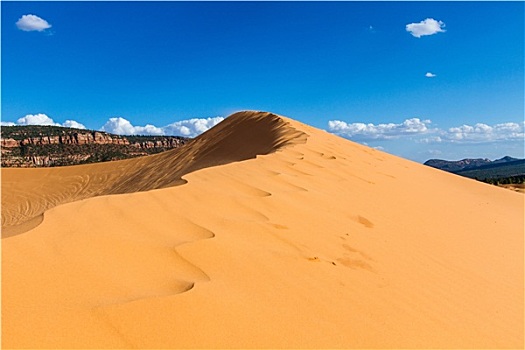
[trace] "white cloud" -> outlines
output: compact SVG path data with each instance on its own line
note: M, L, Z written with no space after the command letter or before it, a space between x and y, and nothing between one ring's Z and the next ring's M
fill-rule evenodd
M403 123L398 124L392 123L375 125L371 123L367 124L361 123L347 123L343 121L335 120L328 122L328 130L331 132L344 137L366 140L389 139L397 138L404 135L424 134L430 131L427 126L432 122L429 120L421 120L417 118L406 119Z
M62 124L54 122L54 120L45 114L41 113L37 114L29 114L23 117L18 119L16 123L10 122L1 122L2 126L29 125L47 125L68 127L81 129L85 129L84 125L73 120L67 120Z
M215 117L211 118L201 118L199 119L195 118L187 120L180 121L167 125L163 129L166 134L186 136L189 137L194 137L204 132L223 121L225 119L222 117Z
M417 140L418 143L440 143L444 140L439 136L430 136L432 137L424 138Z
M445 32L444 28L446 23L430 18L428 18L418 23L411 23L406 25L406 30L413 36L419 38L423 36L432 35L441 32Z
M29 14L28 15L24 15L16 22L16 26L21 30L26 31L38 31L40 32L46 29L51 28L51 25L45 20L35 15Z
M115 117L109 119L99 130L114 134L125 135L172 135L190 137L195 137L211 128L225 119L223 117L195 118L175 122L165 126L159 127L149 124L142 126L134 126L127 119L120 117ZM1 122L1 126L27 125L48 125L59 126L82 129L87 129L84 125L74 120L67 120L61 124L56 122L46 114L40 113L38 114L30 114L18 119L16 123L3 121Z
M482 123L478 123L474 125L465 125L450 128L446 131L442 131L442 137L447 140L453 142L465 142L472 143L502 141L509 141L524 140L525 136L524 129L525 122L520 123L509 122L505 123L496 124L492 126Z
M29 114L24 117L18 119L17 122L18 125L54 125L58 126L61 124L56 123L49 117L45 114L40 113L33 115Z
M61 125L64 127L74 128L81 129L86 129L86 127L84 125L73 120L67 120Z
M121 117L114 117L116 118L111 118L102 126L101 130L111 133L122 135L146 135L159 135L163 134L161 129L149 124L145 126L134 126L127 120Z
M437 75L430 72L427 72L425 75L425 77L430 78L436 77Z
M335 120L328 122L328 131L335 134L366 144L367 143L362 141L381 140L387 140L403 138L409 138L417 143L424 144L449 143L483 143L500 142L525 141L525 122L518 123L512 122L501 123L493 125L481 123L477 123L473 125L463 125L446 129L430 128L431 120L421 120L418 118L412 118L398 124L393 123L381 124L347 123L343 121Z
M207 118L194 118L187 120L179 121L162 127L158 127L149 124L145 126L134 126L127 120L121 117L114 118L110 118L100 130L121 135L173 135L189 137L194 137L206 131L220 122L225 119L221 117Z

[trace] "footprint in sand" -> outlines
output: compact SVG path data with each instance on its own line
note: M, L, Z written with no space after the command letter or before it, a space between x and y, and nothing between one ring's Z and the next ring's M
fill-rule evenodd
M366 218L362 216L358 216L357 219L358 222L368 228L373 228L374 226L374 224Z

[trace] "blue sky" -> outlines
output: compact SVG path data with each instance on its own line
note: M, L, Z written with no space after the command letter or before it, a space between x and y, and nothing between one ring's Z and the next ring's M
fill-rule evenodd
M12 2L1 1L2 95L1 117L3 124L57 123L123 133L178 133L192 136L207 129L235 111L249 109L272 111L385 151L418 161L434 158L453 159L480 157L524 156L524 2L99 2Z

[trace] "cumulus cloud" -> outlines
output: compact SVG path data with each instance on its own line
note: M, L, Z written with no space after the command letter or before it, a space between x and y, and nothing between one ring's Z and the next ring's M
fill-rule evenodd
M222 117L215 117L211 118L194 118L187 120L180 121L170 124L163 128L166 134L178 135L190 137L194 137L204 132L223 121L225 119Z
M194 137L206 131L219 123L224 119L223 117L203 118L194 118L187 120L179 121L162 127L158 127L148 124L145 126L134 126L127 120L121 117L114 118L110 118L100 130L121 135L173 135L189 137Z
M52 27L51 25L45 20L35 15L31 14L27 14L22 16L16 23L16 25L20 30L25 31L38 31L40 32Z
M62 124L54 122L54 120L45 114L40 113L38 114L29 114L25 116L18 119L16 123L12 122L1 122L2 126L29 125L47 125L68 127L81 129L85 129L85 126L82 124L73 120L67 120Z
M17 122L18 125L55 125L57 126L61 124L56 123L49 117L45 114L40 113L33 115L29 114L24 117L18 119Z
M81 129L86 129L86 127L82 124L73 120L67 120L61 125L64 127L74 128Z
M144 126L136 126L126 119L121 117L112 117L99 130L120 135L172 135L189 137L193 138L206 131L224 120L224 117L195 118L179 121L160 127L154 125L148 124ZM29 114L21 118L15 122L2 121L0 126L29 125L45 125L60 126L81 129L87 129L84 125L74 120L67 120L61 124L56 122L46 114L40 113L38 114Z
M524 130L525 122L520 123L509 122L505 123L496 124L492 126L482 123L478 123L474 125L464 125L457 127L453 127L442 133L442 137L452 142L483 142L524 140L525 136Z
M425 77L430 78L436 77L437 75L430 72L427 72L425 75Z
M115 134L124 135L163 135L163 130L152 125L148 124L145 126L134 126L127 120L121 117L114 117L116 118L111 118L102 126L101 130L104 131Z
M441 32L445 32L444 27L445 27L445 23L441 21L438 21L432 18L428 18L418 23L411 23L406 25L406 31L410 33L413 36L419 38L423 36L432 35Z
M418 118L410 118L399 124L392 123L382 124L348 123L338 120L328 121L328 130L331 132L341 136L363 140L391 139L406 135L423 134L429 132L428 125L432 122L429 120L421 120Z
M406 119L403 123L374 124L354 123L347 123L343 121L335 120L328 122L328 131L335 134L366 144L364 141L385 140L397 139L402 137L409 138L418 143L425 144L448 143L479 143L525 141L525 122L509 122L490 125L483 123L477 123L473 125L463 125L446 129L432 128L430 120L421 120L418 118Z

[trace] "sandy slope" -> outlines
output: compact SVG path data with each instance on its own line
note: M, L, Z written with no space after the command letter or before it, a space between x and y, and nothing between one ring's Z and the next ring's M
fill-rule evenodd
M524 196L416 164L348 141L288 119L267 114L245 113L230 117L190 147L158 156L107 164L36 171L2 169L3 226L10 225L11 236L2 240L2 344L4 348L132 348L319 347L440 348L521 348L524 342ZM23 225L47 209L42 223L26 233ZM144 192L128 193L176 184L182 175L187 184ZM73 177L83 178L66 195L63 190ZM46 181L37 195L34 191L43 173ZM183 159L188 171L177 172ZM213 167L208 166L242 159L246 160ZM73 202L95 193L102 196Z

